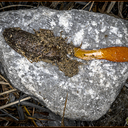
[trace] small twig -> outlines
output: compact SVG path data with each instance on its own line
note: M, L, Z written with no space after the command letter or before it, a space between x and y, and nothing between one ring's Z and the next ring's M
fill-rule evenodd
M73 1L68 9L69 10L71 10L74 6L74 4Z
M32 114L33 117L35 112L35 107L33 107Z
M60 2L52 2L50 6L51 8L55 9Z
M112 1L114 2L111 2L106 12L109 13L110 13L110 12L114 6L116 2L117 1Z
M67 103L68 94L67 92L66 101L65 99L65 104L63 112L63 118L62 116L61 126L64 126L64 118L66 105Z
M28 115L31 116L31 115L27 109L26 106L23 106ZM31 119L34 125L37 126L37 125L34 120L35 119Z
M4 109L5 108L13 105L23 101L31 99L31 97L26 97L26 98L19 100L16 101L2 106L0 106L0 109Z
M40 122L41 120L46 121L54 121L56 120L48 119L44 119L32 117L27 116L28 119L38 120L37 121L39 120Z
M94 1L93 1L89 10L90 11L91 10L94 3Z
M0 3L1 8L3 8L2 4ZM3 9L3 11L4 11L4 10Z
M82 10L86 7L92 2L90 0L82 9Z
M6 91L2 93L0 93L0 96L5 94L10 93L18 90L16 89L11 89L13 90Z
M0 99L0 100L4 100L8 98L8 96L1 98Z
M0 76L4 81L8 83L9 87L13 89L13 88L5 78L1 75Z
M0 80L0 84L7 85L9 85L9 83L1 81Z
M8 82L1 74L0 77L6 82Z
M5 110L0 110L2 112L12 118L17 121L18 121L20 120L10 114L4 111Z
M123 10L123 6L124 2L118 2L118 15L122 18L123 18L122 11Z
M41 6L44 6L42 2L41 1Z
M107 6L108 2L105 2L101 10L101 13L105 13L104 12Z
M63 1L60 6L59 10L63 10L64 5Z
M40 2L38 2L37 9L40 5Z

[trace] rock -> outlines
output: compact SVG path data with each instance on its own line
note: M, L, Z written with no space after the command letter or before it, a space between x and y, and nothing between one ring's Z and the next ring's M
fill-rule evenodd
M40 7L36 9L31 9L14 11L10 11L2 12L0 16L0 60L6 74L8 78L14 87L38 100L52 111L58 115L62 116L65 103L66 96L68 92L68 98L65 113L65 117L70 119L92 121L98 119L106 113L117 96L125 82L128 77L128 62L120 63L112 62L105 60L97 60L85 61L77 59L85 64L79 66L79 73L72 77L68 77L55 66L51 64L42 61L37 63L30 63L27 59L16 52L11 48L7 45L3 37L2 33L5 28L14 27L19 27L24 30L29 32L34 33L33 29L39 30L39 28L52 30L56 36L60 36L60 32L63 31L62 36L64 37L68 37L68 44L72 41L75 46L78 46L82 43L81 49L96 49L113 46L128 46L127 39L128 41L128 31L124 23L119 19L103 14L89 12L82 10L76 10L60 11L49 9L45 7Z

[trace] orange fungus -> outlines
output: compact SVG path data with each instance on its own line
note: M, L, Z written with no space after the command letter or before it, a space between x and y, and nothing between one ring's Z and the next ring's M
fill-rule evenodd
M128 47L107 47L109 48L104 48L96 50L85 50L78 48L74 48L74 56L84 60L100 59L103 59L115 62L128 62Z

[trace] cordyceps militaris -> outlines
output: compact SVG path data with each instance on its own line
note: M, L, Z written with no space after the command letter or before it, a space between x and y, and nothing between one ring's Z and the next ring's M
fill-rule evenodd
M115 62L128 62L128 47L106 47L108 48L104 48L96 50L85 50L78 48L74 48L74 56L84 60L100 59L103 59Z
M8 28L4 30L3 35L7 43L15 50L21 54L20 49L22 49L22 54L24 51L24 53L27 57L29 59L31 53L32 58L31 56L30 60L31 59L33 58L32 53L37 57L38 56L42 56L40 57L51 59L60 58L59 56L62 51L62 49L59 49L60 45L59 43L57 44L58 43L51 44L50 48L48 45L47 46L49 39L51 39L56 38L52 32L53 31L42 29L40 29L39 33L37 30L35 35L22 30L19 28ZM59 37L59 38L57 36L57 41L58 39L62 40L64 42L63 49L65 48L66 50L64 51L68 53L65 54L72 53L76 57L84 60L101 59L103 59L115 62L128 62L128 47L110 47L94 50L85 50L78 48L80 47L75 47L66 43L66 41ZM43 34L47 32L44 31L48 31L48 32L52 38L50 38L46 40L45 37L47 35ZM42 38L37 38L38 35L38 37L40 36ZM43 44L47 43L46 44L46 45ZM40 40L41 39L42 39L44 40ZM42 41L42 43L40 42ZM30 54L29 53L30 51Z
M75 60L77 59L72 59L66 55L70 55L72 57L74 56L81 59L85 60L100 59L104 59L109 61L118 62L128 62L128 47L111 47L94 50L84 50L79 48L81 47L76 47L71 43L67 44L67 40L65 38L59 37L55 37L52 31L51 30L41 29L38 31L34 30L35 32L35 34L30 33L22 30L19 28L6 28L3 33L3 35L5 39L9 46L13 48L14 50L23 56L25 56L30 62L34 62L43 61L54 64L58 66L59 70L65 73L65 76L71 77L77 74L79 70L78 66L83 64L82 62Z

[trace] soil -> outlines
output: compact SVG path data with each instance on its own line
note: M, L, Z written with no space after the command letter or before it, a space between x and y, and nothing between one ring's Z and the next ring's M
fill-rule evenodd
M3 33L3 35L5 39L9 46L15 50L15 51L24 56L31 62L45 61L46 62L51 63L58 66L59 70L60 70L65 73L65 76L71 77L77 74L78 72L78 66L82 64L82 63L77 61L77 60L70 59L67 55L73 56L74 54L74 47L71 43L69 44L66 43L66 38L59 37L55 37L52 31L51 30L41 29L38 31L34 30L35 32L35 34L29 33L20 29L21 28L6 28Z

